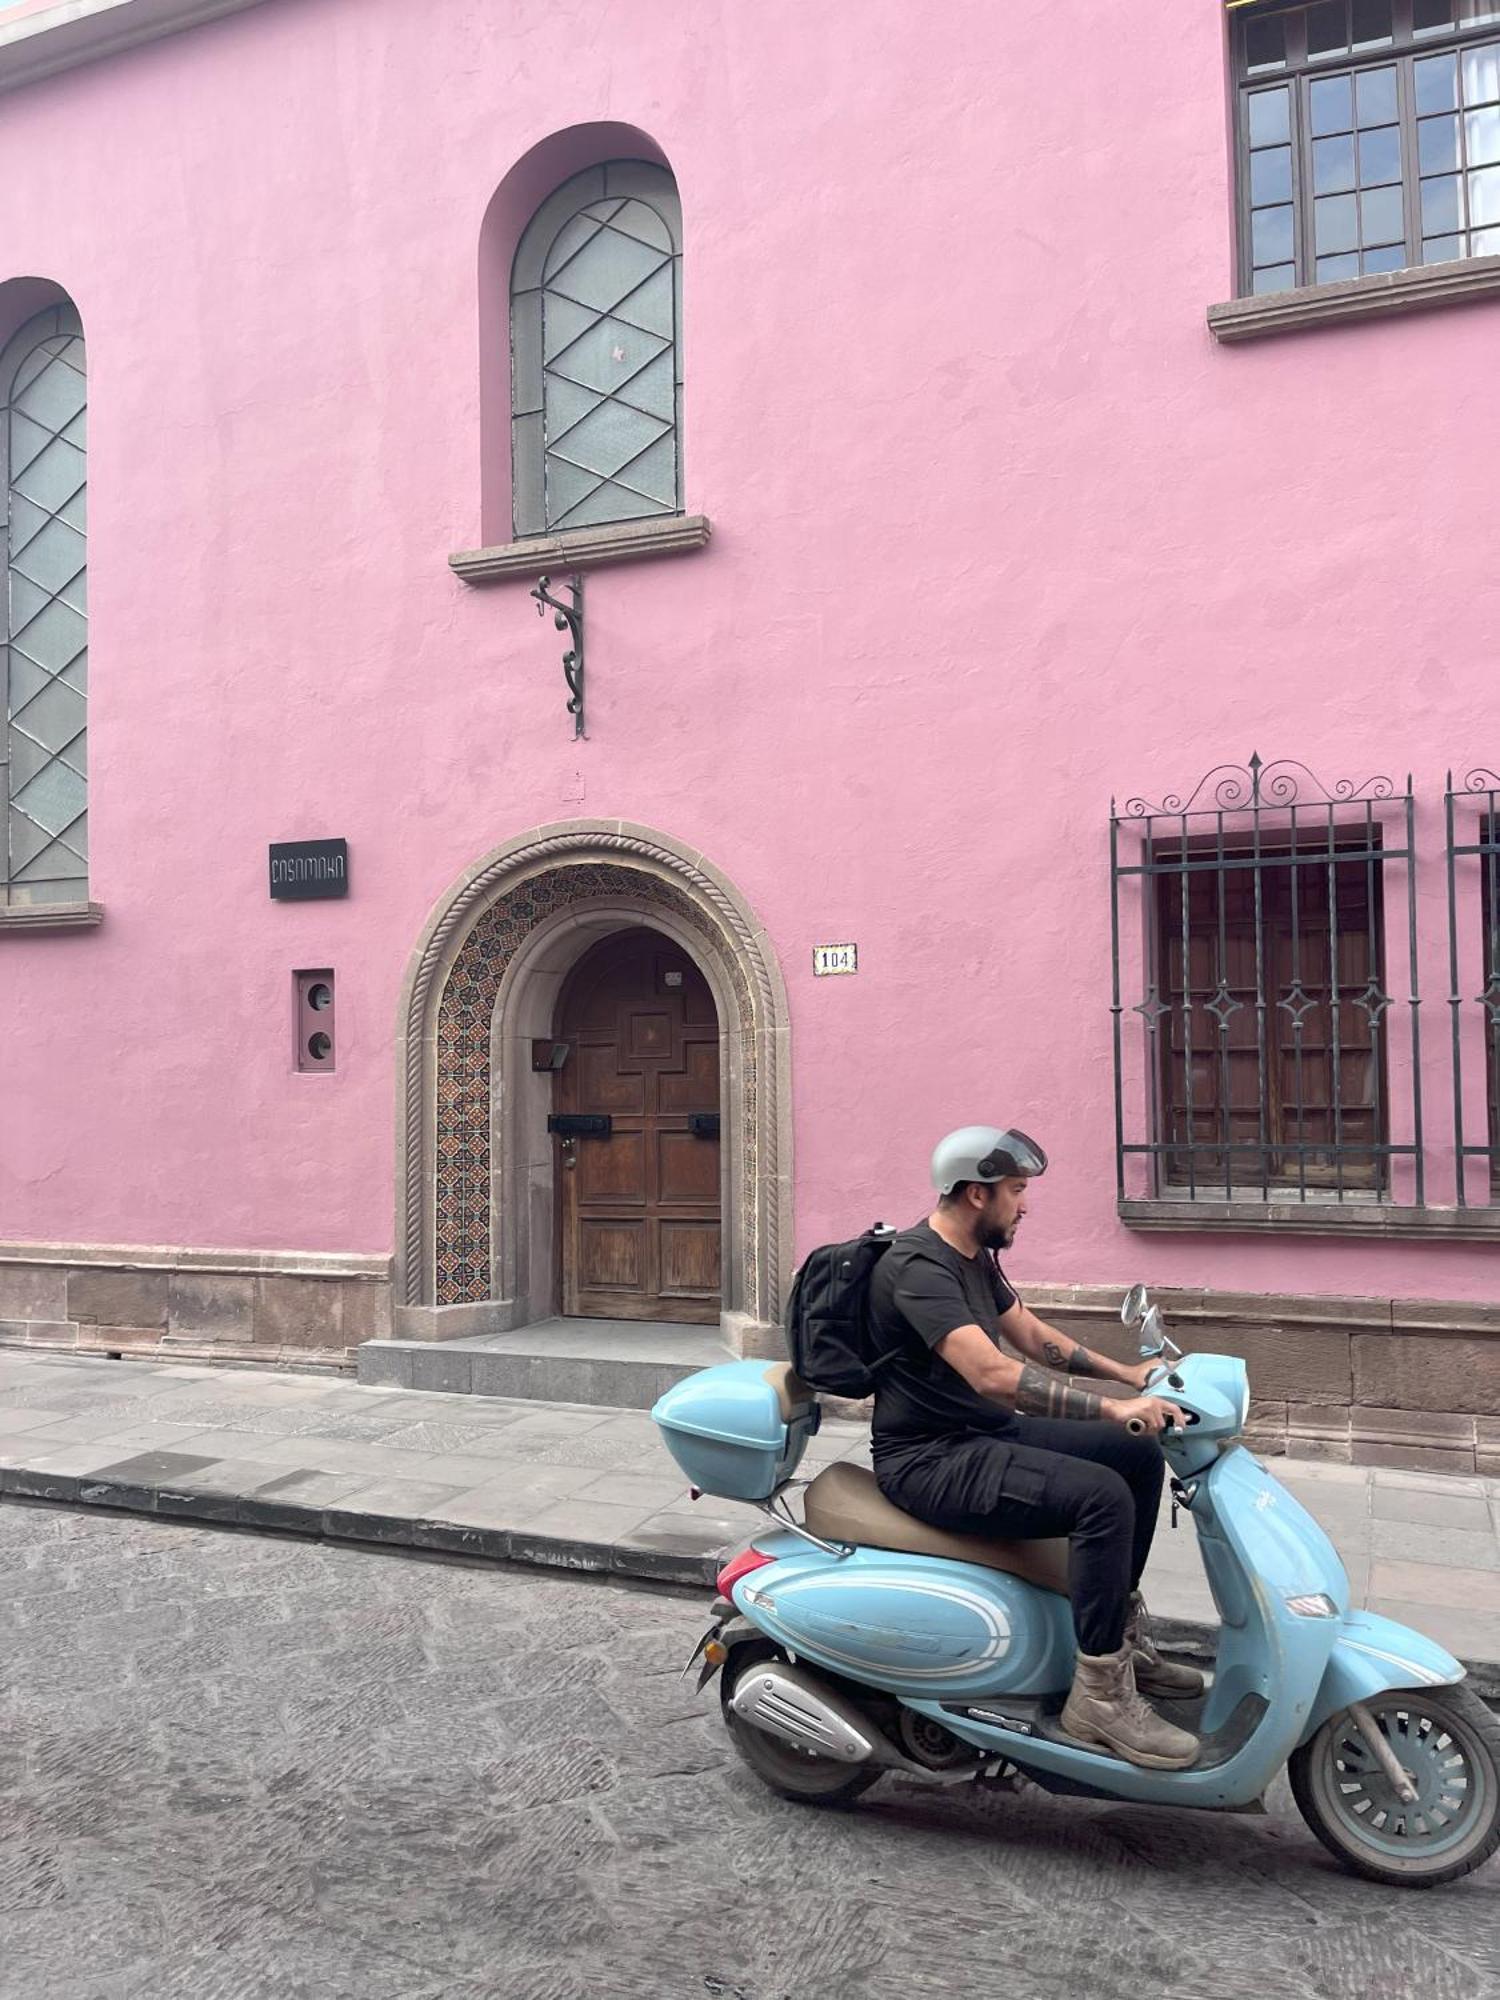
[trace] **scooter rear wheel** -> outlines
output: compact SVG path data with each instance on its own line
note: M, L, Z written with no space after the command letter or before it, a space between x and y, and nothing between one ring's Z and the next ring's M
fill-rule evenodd
M801 1749L747 1723L732 1711L728 1703L741 1676L758 1664L782 1657L770 1642L739 1647L726 1664L721 1679L722 1712L731 1740L746 1765L771 1789L789 1800L833 1806L850 1803L879 1781L880 1768L862 1764L851 1771L849 1766Z
M1297 1805L1312 1832L1349 1870L1397 1887L1436 1887L1473 1872L1500 1847L1500 1723L1471 1689L1455 1687L1390 1691L1371 1697L1365 1706L1419 1794L1415 1802L1405 1804L1348 1710L1334 1716L1289 1759L1288 1773Z

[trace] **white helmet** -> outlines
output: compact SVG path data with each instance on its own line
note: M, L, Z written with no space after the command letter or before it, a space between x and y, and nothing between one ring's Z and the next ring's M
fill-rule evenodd
M949 1133L938 1144L932 1156L931 1176L938 1193L946 1195L962 1182L992 1182L1015 1176L1037 1177L1046 1172L1047 1156L1040 1146L1026 1134L1014 1128L1003 1129L986 1126L968 1126Z

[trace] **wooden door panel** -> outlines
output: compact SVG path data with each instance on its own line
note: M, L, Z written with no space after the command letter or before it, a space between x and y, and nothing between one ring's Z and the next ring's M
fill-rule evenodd
M658 1131L657 1136L657 1164L658 1198L661 1203L711 1204L717 1210L720 1193L719 1148L717 1142L701 1138L684 1131Z
M662 1293L688 1297L718 1297L720 1285L720 1227L718 1221L708 1222L665 1221L661 1223L659 1239Z
M690 1041L683 1047L681 1067L662 1070L658 1081L658 1110L663 1114L715 1111L719 1108L719 1052L717 1040L712 1042Z
M696 967L689 967L681 989L682 1019L689 1027L706 1028L710 1031L716 1049L719 1026L714 1000L706 981Z
M649 1193L647 1182L647 1135L642 1131L621 1130L617 1127L608 1139L584 1138L576 1143L576 1164L571 1171L577 1199L584 1207L603 1202L613 1208L624 1205L632 1209L645 1207Z
M719 1140L690 1133L688 1114L719 1109L719 1043L712 996L703 977L680 950L652 932L623 933L588 951L568 979L559 1003L556 1038L568 1047L568 1059L554 1081L554 1110L609 1113L614 1123L608 1139L581 1138L557 1152L563 1311L570 1314L715 1323L720 1305L721 1171Z
M604 1222L585 1219L579 1230L580 1288L586 1291L612 1292L621 1290L638 1293L644 1290L648 1261L647 1229L644 1221L632 1225L616 1221Z
M645 1079L641 1073L621 1073L618 1067L618 1051L613 1043L601 1046L583 1043L570 1052L570 1061L577 1063L575 1109L586 1112L605 1112L640 1115L645 1109Z
M670 1014L632 1010L628 1015L628 1052L635 1060L652 1059L660 1060L671 1056L674 1042L673 1023Z

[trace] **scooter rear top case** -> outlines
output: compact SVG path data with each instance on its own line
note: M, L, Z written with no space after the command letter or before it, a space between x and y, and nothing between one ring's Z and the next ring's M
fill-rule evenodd
M1018 1772L1051 1792L1217 1810L1252 1809L1284 1766L1306 1824L1347 1868L1392 1885L1432 1887L1471 1873L1500 1847L1500 1723L1465 1683L1461 1663L1420 1633L1351 1606L1348 1580L1336 1550L1314 1518L1240 1442L1250 1400L1243 1362L1210 1352L1184 1356L1167 1338L1159 1308L1136 1286L1121 1311L1159 1367L1149 1384L1185 1413L1187 1427L1163 1434L1175 1503L1191 1519L1221 1627L1209 1685L1202 1699L1169 1712L1201 1738L1198 1760L1178 1772L1143 1769L1068 1738L1058 1724L1076 1653L1066 1582L1066 1543L992 1541L931 1529L892 1506L863 1468L836 1462L803 1486L800 1522L786 1496L821 1411L788 1364L741 1360L702 1371L670 1389L652 1412L666 1444L696 1490L760 1504L769 1522L720 1572L711 1624L695 1651L701 1686L718 1674L724 1718L738 1752L765 1783L794 1800L847 1803L892 1770L945 1782L1013 1783Z

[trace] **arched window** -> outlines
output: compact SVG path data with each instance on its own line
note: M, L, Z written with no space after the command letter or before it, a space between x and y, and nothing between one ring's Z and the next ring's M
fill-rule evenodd
M2 907L84 902L87 898L85 510L85 377L83 332L76 309L67 304L51 307L28 320L0 352L0 490L4 491L6 524L5 725L3 775L6 841Z
M645 161L619 161L594 167L569 179L542 204L521 236L511 274L513 526L517 537L681 513L681 212L675 184L667 169Z

